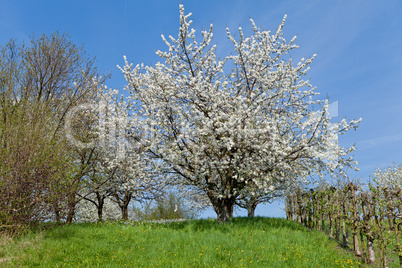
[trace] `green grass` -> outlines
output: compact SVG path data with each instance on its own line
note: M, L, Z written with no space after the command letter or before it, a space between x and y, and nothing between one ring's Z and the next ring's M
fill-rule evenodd
M324 233L317 231L310 231L294 222L276 218L235 218L228 224L217 224L216 220L196 220L163 224L149 223L140 223L126 224L122 223L80 224L61 226L39 233L28 235L5 244L0 254L1 264L11 267L361 267L358 260L351 253L339 248L336 242L329 240Z
M388 241L388 244L386 252L386 256L388 263L388 267L400 267L399 263L399 258L397 252L396 244L396 239L394 231L390 232L385 230L386 237ZM379 245L379 237L374 242L374 246L375 258L376 262L369 267L380 267L380 263L381 255ZM353 242L352 231L350 226L346 225L346 230L349 235L349 249L352 250L353 248ZM329 237L329 221L325 219L325 228L324 233L325 231L327 237ZM339 239L337 243L340 245L342 244L342 226L339 235ZM358 236L359 241L359 245L360 251L363 251L362 244L360 237L360 233ZM383 223L389 231L389 223L387 220ZM364 246L366 249L367 243L367 239L368 238L364 237ZM334 240L336 235L335 226L335 222L333 228L334 228L333 232ZM375 232L375 227L372 227L373 234Z

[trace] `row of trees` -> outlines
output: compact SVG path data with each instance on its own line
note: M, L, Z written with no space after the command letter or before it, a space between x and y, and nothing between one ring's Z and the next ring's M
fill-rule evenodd
M360 183L344 182L338 183L337 187L325 185L315 189L305 190L298 189L293 193L287 195L286 202L286 214L288 219L292 219L309 227L327 231L330 238L336 239L345 248L352 247L355 255L363 257L366 263L374 263L376 259L376 251L379 255L381 267L388 267L389 259L387 254L397 254L402 268L402 246L401 242L402 220L402 189L401 184L402 176L402 166L395 166L384 170L378 169L373 175L374 182L368 185L366 191Z
M29 44L17 44L12 40L1 49L0 75L1 102L0 144L0 231L15 229L44 221L69 222L76 220L102 220L105 208L109 219L128 219L129 206L133 201L146 202L156 199L158 206L152 209L161 208L164 201L170 202L168 196L168 186L174 186L172 182L153 170L158 170L152 162L145 163L145 157L141 157L145 147L139 143L127 143L130 139L137 140L141 137L138 131L132 136L123 124L118 125L120 132L113 128L113 124L127 114L125 103L120 99L116 91L112 91L103 86L92 60L86 57L85 51L72 43L66 34L54 33L38 37L32 37ZM187 188L182 195L178 194L174 200L179 210L175 212L176 216L195 216L208 204L197 192ZM98 100L103 104L95 110L87 104ZM89 215L94 210L87 205L96 207L96 215ZM126 142L125 147L120 146L123 138ZM95 138L102 142L91 143ZM135 214L148 215L144 211ZM117 150L125 150L124 155ZM124 137L118 137L123 131ZM105 127L103 132L98 128Z
M127 60L121 69L128 83L125 97L105 86L90 58L65 35L57 33L32 38L29 44L17 45L12 41L2 48L0 63L0 117L0 223L3 227L49 220L72 222L77 215L77 206L84 208L89 204L96 208L98 219L102 221L105 202L111 201L120 208L123 219L128 219L129 202L159 198L166 188L173 187L189 199L193 209L212 205L220 222L230 221L235 204L247 208L251 217L258 204L282 195L288 187L306 180L313 174L323 176L356 165L348 154L355 149L339 147L337 136L358 126L359 120L332 122L328 110L328 101L319 100L317 91L304 78L314 57L294 63L289 53L298 47L294 38L287 43L282 32L286 17L274 33L258 28L252 20L252 32L248 38L240 27L237 39L227 28L227 35L234 49L221 59L216 54L216 45L212 44L212 25L198 37L181 4L179 37L162 37L168 47L167 51L156 51L162 60L154 66L132 65Z

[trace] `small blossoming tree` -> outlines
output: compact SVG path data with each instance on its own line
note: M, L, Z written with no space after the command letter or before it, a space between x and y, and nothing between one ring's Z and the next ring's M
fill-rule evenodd
M384 169L382 169L378 168L374 173L373 171L372 177L376 185L382 188L386 188L390 190L397 189L402 189L402 164L398 165L395 162L393 165Z

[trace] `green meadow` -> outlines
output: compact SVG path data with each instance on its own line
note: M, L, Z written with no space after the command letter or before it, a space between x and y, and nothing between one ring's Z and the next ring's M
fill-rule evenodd
M335 241L328 239L326 234L319 231L309 230L294 222L278 218L273 218L255 217L257 218L233 218L230 223L219 224L213 219L163 223L145 222L115 223L91 223L57 226L53 228L12 239L2 238L0 253L0 265L7 267L362 267L361 261L354 257L352 253L339 247Z

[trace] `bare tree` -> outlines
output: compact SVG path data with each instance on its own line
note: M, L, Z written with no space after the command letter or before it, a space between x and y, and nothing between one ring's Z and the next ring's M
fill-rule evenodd
M89 151L79 151L68 143L63 131L65 117L69 110L76 105L87 101L96 97L99 89L93 81L97 75L97 71L93 64L93 59L89 59L82 47L76 45L70 40L68 35L56 32L49 35L44 34L38 37L32 37L29 42L18 45L12 40L1 49L0 66L0 141L1 145L0 156L1 160L0 173L0 197L9 200L6 206L1 207L0 218L2 222L4 215L11 215L11 212L27 215L26 220L19 222L29 223L43 217L49 217L49 210L53 210L57 221L68 214L67 221L73 214L73 202L72 197L79 187L80 178L88 171L87 167L93 154ZM30 211L37 211L38 217L29 216ZM17 218L12 218L12 222L18 222ZM19 194L25 197L23 202Z

